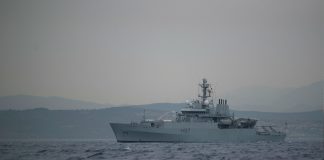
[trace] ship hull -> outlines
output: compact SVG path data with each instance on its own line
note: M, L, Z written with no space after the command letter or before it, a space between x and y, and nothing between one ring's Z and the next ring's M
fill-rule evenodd
M244 128L222 129L218 128L216 123L190 123L184 122L180 123L170 122L171 123L166 123L162 126L158 127L153 127L137 124L115 123L109 123L112 129L118 142L245 142L268 141L283 141L286 136L285 134L267 135L258 134L254 128Z

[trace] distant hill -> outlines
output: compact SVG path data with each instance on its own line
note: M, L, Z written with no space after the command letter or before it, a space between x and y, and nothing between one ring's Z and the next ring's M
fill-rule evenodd
M44 97L38 96L20 95L15 96L10 96L0 97L0 110L6 110L10 109L15 110L25 110L39 108L44 108L52 110L68 110L91 109L99 109L113 107L117 107L116 105L106 104L101 104L90 102L83 101L79 100L68 99L60 97ZM126 105L122 107L133 107L145 109L151 109L163 111L178 111L186 105L182 103L152 103L154 104L132 105ZM123 106L118 106L121 107Z
M309 85L298 88L283 88L257 87L253 87L245 88L238 90L232 92L225 95L229 100L229 103L234 106L233 108L244 110L253 110L275 112L302 112L306 111L319 110L323 109L323 91L324 81L318 81L320 82L313 83Z
M259 87L251 87L240 89L224 95L221 97L227 98L229 104L232 109L241 110L268 111L266 112L303 112L323 109L323 91L324 81L320 81L309 85L298 88L281 88ZM16 96L10 96L0 97L0 110L9 109L16 109L20 110L38 108L46 108L56 110L63 109L67 110L72 109L98 109L110 107L114 107L114 105L89 102L78 100L68 99L60 97L44 97L38 96L18 95ZM185 106L183 103L153 103L155 104L136 105L135 107L147 108L164 111L176 111Z
M17 95L15 96L8 96L0 97L0 109L15 109L20 110L38 108L45 108L57 110L58 109L96 109L103 108L112 107L112 105L106 105L78 100L68 99L60 97L45 97L37 96L21 95Z
M307 111L319 109L323 109L323 98L324 81L318 81L320 82L313 83L309 85L291 90L290 92L278 98L275 104L279 106L289 106L286 111Z

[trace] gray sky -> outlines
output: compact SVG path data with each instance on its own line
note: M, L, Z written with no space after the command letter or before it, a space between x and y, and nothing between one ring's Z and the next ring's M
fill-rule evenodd
M212 1L166 0L161 1L107 0L84 1L80 0L51 0L0 0L0 96L23 94L45 96L60 96L104 103L123 104L137 104L161 102L182 102L186 99L195 97L197 93L197 85L204 76L215 85L219 94L249 86L296 87L301 86L324 79L324 57L323 53L324 23L324 3L320 0L254 0Z

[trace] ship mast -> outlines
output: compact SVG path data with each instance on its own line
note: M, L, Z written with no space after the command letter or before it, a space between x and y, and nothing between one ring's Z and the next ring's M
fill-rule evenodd
M200 97L202 100L202 108L206 108L206 107L208 104L208 102L206 101L208 97L211 97L210 92L211 94L211 90L208 89L210 85L211 84L208 84L206 79L204 77L203 79L203 83L198 85L202 88L203 95L202 96L200 95L197 96ZM207 94L208 91L208 96Z

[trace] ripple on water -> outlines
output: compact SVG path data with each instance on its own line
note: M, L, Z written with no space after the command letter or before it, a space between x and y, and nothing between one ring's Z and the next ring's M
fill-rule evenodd
M103 155L103 152L99 152L94 154L93 154L87 157L88 158L97 157Z
M75 156L73 156L66 159L67 160L84 160L86 158Z
M37 153L44 153L48 151L45 149L37 151Z

